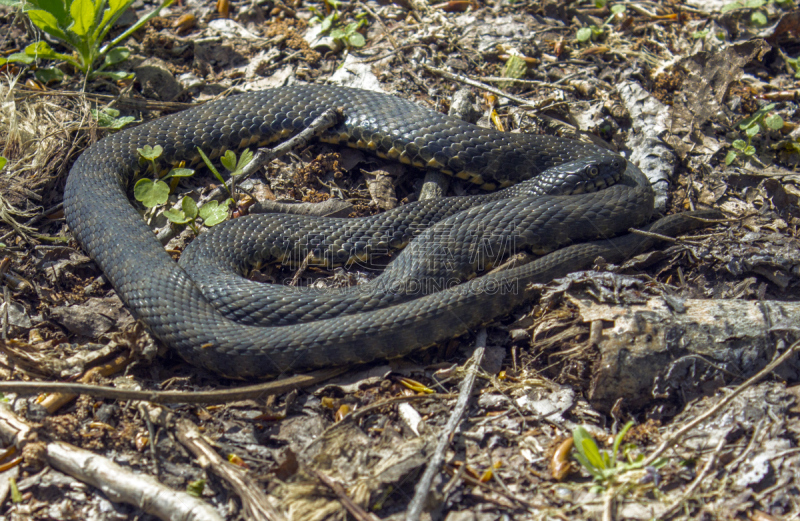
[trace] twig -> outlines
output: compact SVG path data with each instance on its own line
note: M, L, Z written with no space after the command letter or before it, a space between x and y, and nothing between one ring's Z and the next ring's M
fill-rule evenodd
M735 398L745 390L753 386L796 353L800 351L800 341L793 344L786 352L774 360L755 375L746 381L738 387L731 393L704 413L685 425L673 434L667 439L642 463L642 468L651 465L668 449L674 445L687 433L706 420L710 418L725 407Z
M724 444L725 444L728 432L720 437L720 440L701 471L681 496L680 498L673 503L663 512L656 517L656 519L661 519L669 517L676 510L689 498L702 483L710 472L716 462Z
M516 78L512 78L490 76L486 77L481 77L481 81L492 83L512 83L524 85L529 85L561 90L572 92L575 91L575 87L568 85L561 85L561 84Z
M0 392L12 392L22 394L30 394L42 392L58 392L78 394L121 400L137 400L155 403L198 403L213 404L261 397L272 394L279 394L293 390L310 386L334 377L346 372L350 368L343 367L323 370L266 383L229 389L203 392L191 391L184 392L176 391L139 391L113 388L96 385L48 382L28 382L12 381L0 382Z
M663 241L674 243L678 242L678 239L669 236L647 231L634 228L629 228L628 232L635 234L653 238Z
M248 178L259 169L273 160L293 150L305 147L312 138L317 137L334 125L343 117L342 110L338 108L333 108L325 111L306 128L286 141L272 148L259 148L253 158L244 168L241 174L230 178L225 185L224 189L230 194L234 183L243 181ZM222 195L223 187L217 187L209 193L206 199L211 200Z
M164 102L151 100L128 98L123 98L116 96L81 92L67 91L32 91L24 89L15 89L21 96L14 99L26 99L32 97L50 96L87 98L99 102L113 102L118 106L125 106L139 110L149 110L165 112L176 112L197 106L197 103Z
M399 46L397 42L391 34L381 18L367 5L359 0L356 3L357 6L365 10L378 24L382 29L385 35L390 42L393 49L397 50Z
M261 485L252 478L247 471L223 459L203 437L193 423L185 418L176 422L176 431L178 439L197 457L200 464L203 468L209 469L227 482L241 499L243 508L242 514L244 519L259 521L284 521L285 517L270 502Z
M435 476L439 471L444 462L445 452L451 441L452 436L466 411L471 393L483 358L487 336L485 327L478 334L476 340L476 349L471 359L472 364L466 376L460 386L458 400L448 420L439 436L439 441L423 474L420 479L406 513L405 521L418 521Z
M511 100L523 106L536 106L535 103L529 100L506 93L501 90L496 88L460 75L453 74L445 70L428 66L423 64L423 66L427 71L441 76L447 79L460 82L486 91ZM567 86L561 87L566 90Z
M367 512L350 498L341 484L335 481L328 476L314 469L309 469L313 474L336 494L338 500L357 521L378 521L377 517Z
M616 490L612 487L605 492L603 500L603 508L602 521L613 521L615 517L614 515L616 494Z
M163 485L151 477L135 473L106 458L63 442L49 442L45 448L45 459L50 466L100 490L112 501L129 503L148 513L165 520L181 519L187 521L224 521L212 506L201 499L193 497L184 492L175 491ZM19 448L34 440L31 434L31 428L22 420L5 404L0 404L0 436L7 442L13 441Z

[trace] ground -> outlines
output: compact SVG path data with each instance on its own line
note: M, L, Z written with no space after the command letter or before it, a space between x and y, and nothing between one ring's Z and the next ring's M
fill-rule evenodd
M64 61L2 62L0 153L7 161L0 174L4 285L0 368L6 405L0 409L0 515L3 519L147 519L172 515L208 519L419 519L469 520L520 519L797 519L800 515L800 386L798 382L800 145L798 71L800 13L792 2L636 1L625 3L544 0L426 3L260 1L207 4L186 0L166 8L123 42L132 54L106 70L121 74L90 78ZM279 382L238 382L193 367L151 339L68 232L60 205L69 168L80 154L126 116L147 121L210 99L295 82L327 82L389 92L446 113L466 89L477 97L456 113L484 125L604 143L638 165L654 183L659 214L716 208L725 217L615 267L598 258L593 269L535 287L532 303L485 328L399 360ZM283 200L346 205L309 212L367 215L419 198L424 172L352 150L313 142L241 183L235 216ZM21 11L0 5L0 56L9 57L44 39L59 53L72 52L34 27ZM148 217L176 258L195 233L151 211ZM370 277L370 271L308 268L302 274L308 284L349 285ZM172 206L186 195L203 202L219 181L200 171L173 188ZM158 4L136 0L107 37L116 38ZM256 281L286 282L296 275L275 265L251 274ZM478 191L471 184L434 182L434 189L457 195ZM73 388L79 398L47 383L100 384Z

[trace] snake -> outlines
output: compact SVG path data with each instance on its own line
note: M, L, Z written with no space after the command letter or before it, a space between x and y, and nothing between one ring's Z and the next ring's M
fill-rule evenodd
M644 175L634 164L599 146L557 136L502 132L480 127L392 95L337 86L300 84L236 95L153 120L110 135L87 148L71 167L64 191L65 222L81 246L98 265L127 307L156 337L190 363L231 378L266 378L297 371L399 357L459 335L504 316L533 297L531 285L591 267L598 256L615 263L654 244L651 237L628 235L607 239L652 218L654 194ZM137 149L159 145L164 150L159 161L171 164L199 162L199 148L214 160L228 150L265 146L298 133L331 107L341 110L342 119L321 134L320 141L359 148L418 168L435 169L496 192L467 201L454 197L402 206L397 211L366 219L331 219L302 216L249 216L230 220L198 236L176 264L128 198L129 187L143 169ZM320 292L264 286L257 297L250 297L253 283L240 277L245 265L267 260L284 261L294 253L340 260L363 257L390 247L408 245L386 269L428 278L441 272L450 261L428 262L427 273L419 273L420 255L434 239L454 250L460 259L471 256L469 247L459 247L465 237L500 237L509 232L542 257L530 264L474 277L475 260L461 261L455 285L424 292L401 285L399 291ZM548 176L562 178L576 172L586 174L568 196L549 186ZM650 226L651 231L668 234L687 229L687 220L665 218ZM219 278L224 270L241 274L234 282ZM528 188L527 181L540 179L538 188Z

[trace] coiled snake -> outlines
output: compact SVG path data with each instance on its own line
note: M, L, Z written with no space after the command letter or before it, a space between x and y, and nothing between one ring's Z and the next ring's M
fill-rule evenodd
M528 284L589 267L599 254L614 263L651 244L644 238L624 237L565 247L532 264L476 278L440 292L419 291L402 284L400 290L352 293L334 297L267 288L258 299L260 308L254 311L247 281L214 283L217 273L209 267L189 268L176 265L129 201L125 191L139 169L137 147L162 145L165 159L195 161L198 147L219 156L224 150L261 145L299 131L328 108L342 107L345 118L321 138L333 142L342 142L422 167L435 167L489 188L502 187L573 165L601 163L609 159L619 167L623 159L592 145L557 137L492 132L389 95L332 86L302 85L245 94L195 107L106 137L86 150L75 163L66 182L64 205L67 223L81 245L99 265L125 303L160 340L177 351L187 362L233 377L267 377L295 370L397 357L466 331L507 313L530 297ZM568 244L619 233L647 221L652 213L653 193L641 172L629 163L615 186L592 193L569 196L499 197L458 213L452 210L453 203L438 202L440 210L400 210L400 213L424 212L424 225L437 220L443 221L435 227L422 232L410 247L416 254L401 254L395 262L409 267L414 278L419 274L414 260L430 239L457 249L456 244L479 227L493 237L510 230L522 245L544 253ZM347 255L369 254L393 243L404 243L415 234L384 220L373 226L282 215L245 217L218 226L220 231L201 234L204 240L183 255L202 258L202 249L222 253L221 262L233 270L241 269L240 256L258 260L282 257L289 247L288 236L300 237L319 223L324 247L347 251ZM256 239L235 239L229 250L204 237L238 237L241 229L255 231ZM446 262L427 263L437 276ZM312 254L319 242L301 251ZM465 272L456 276L461 282L470 276ZM464 261L474 268L474 258Z

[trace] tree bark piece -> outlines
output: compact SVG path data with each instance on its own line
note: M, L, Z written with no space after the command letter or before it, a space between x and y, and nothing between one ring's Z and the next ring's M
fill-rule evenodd
M625 407L636 408L644 406L658 398L668 398L677 392L685 400L754 374L769 363L781 341L794 342L800 335L800 302L724 300L652 298L643 303L623 306L598 303L594 300L571 296L570 300L578 307L582 320L586 322L603 321L604 327L598 345L601 355L590 386L589 399L593 406L608 413L618 399L623 398ZM781 377L796 380L800 374L800 362L796 357L779 369Z

